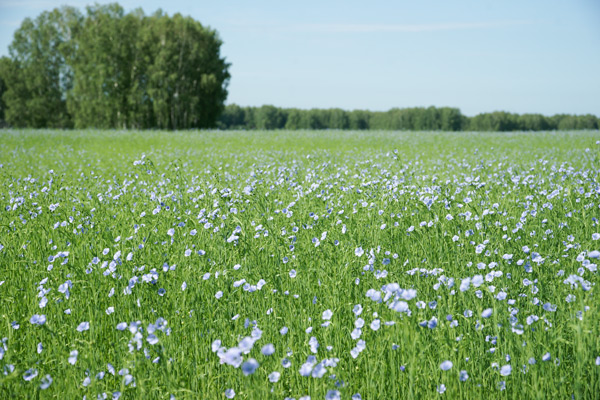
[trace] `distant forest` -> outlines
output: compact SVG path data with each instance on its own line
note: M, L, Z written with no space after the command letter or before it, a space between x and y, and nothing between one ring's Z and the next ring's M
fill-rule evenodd
M524 131L563 130L595 130L600 128L600 119L593 115L576 115L560 114L552 116L546 116L539 114L517 114L505 112L484 113L471 117L464 116L458 108L443 107L413 108L395 108L384 112L359 110L347 111L340 109L314 109L306 110L291 108L279 108L269 105L258 107L243 107L234 104L226 106L217 123L219 129L327 129L376 130L433 130L456 131Z
M567 115L513 114L505 112L484 113L473 117L464 116L458 108L442 107L392 109L382 112L360 110L279 108L269 105L258 107L243 107L233 104L225 106L231 66L220 54L222 42L217 32L188 17L177 14L170 16L160 10L148 16L140 9L127 13L117 3L87 7L84 13L69 6L43 12L35 19L25 19L15 33L9 49L10 57L0 57L0 126L37 128L167 129L171 130L206 128L260 130L283 129L305 129L491 131L599 130L600 120L594 115Z

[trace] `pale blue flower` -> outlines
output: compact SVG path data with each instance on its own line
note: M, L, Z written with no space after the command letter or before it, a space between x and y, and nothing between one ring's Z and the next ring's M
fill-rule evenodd
M429 322L428 320L427 326L429 329L433 329L437 327L438 323L438 320L435 316L431 318Z
M127 374L126 376L125 374L123 381L125 386L127 386L133 382L134 382L134 378L131 374Z
M68 361L71 365L75 365L76 361L77 363L78 354L79 354L77 350L73 350L72 352L71 350L69 357L68 356Z
M370 327L373 331L376 331L380 329L381 324L379 319L376 319L371 322Z
M444 371L448 371L449 370L453 367L453 363L451 361L447 360L440 364L440 369Z
M261 350L261 353L266 356L269 356L275 353L275 349L274 345L269 343L269 344L264 345Z
M52 377L49 375L47 375L41 379L40 389L43 390L45 390L49 388L53 381Z
M461 280L461 283L459 288L461 292L463 292L469 289L471 283L471 279L472 278L468 277Z
M341 393L337 390L332 390L328 391L325 397L326 400L340 400L341 398Z
M23 379L26 381L30 381L34 379L38 374L38 370L33 368L26 370L23 376Z
M259 366L259 364L255 359L251 358L250 359L242 364L241 368L244 375L247 376L253 374Z
M46 316L42 314L43 315L40 315L36 314L32 316L30 320L30 323L34 325L44 325L46 322ZM16 329L19 327L17 323L13 323L13 328ZM15 327L16 324L16 328Z
M89 330L90 326L89 322L81 322L76 329L77 329L77 331L81 332Z
M155 334L149 334L147 338L147 342L151 345L154 345L158 343L159 341Z
M323 362L319 362L313 369L311 375L314 378L319 379L323 377L327 371L327 370Z
M309 346L311 350L312 353L317 353L319 345L318 341L317 341L316 337L312 336L309 341Z
M314 363L308 362L307 360L301 367L299 371L299 373L301 376L306 377L310 376L311 373L314 366Z
M279 381L280 377L281 374L279 372L275 371L270 374L269 374L268 378L271 383L275 383Z

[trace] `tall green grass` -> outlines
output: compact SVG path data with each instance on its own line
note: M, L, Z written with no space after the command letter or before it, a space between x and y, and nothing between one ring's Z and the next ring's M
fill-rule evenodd
M0 340L0 398L123 398L164 399L225 398L226 389L234 389L236 399L291 398L349 398L358 393L363 399L386 398L598 398L600 389L600 317L597 297L600 202L600 135L597 131L530 133L350 132L211 132L0 131ZM255 359L260 366L246 377L240 368L222 363L211 345L231 349L253 333L260 336L243 360ZM388 308L398 292L378 303L366 296L392 283L416 291L416 297L406 301L410 314ZM330 359L322 378L302 376L299 371L312 354L318 362ZM351 337L358 318L365 320L360 337L366 346L355 359L350 353L359 340ZM130 328L139 321L140 349ZM266 357L260 349L271 342L276 352ZM250 285L266 282L259 290L245 290L242 278ZM42 326L29 322L34 315L46 316ZM326 309L332 312L329 326L322 326ZM47 374L53 381L46 389L39 388ZM446 372L439 367L447 359L454 365ZM276 383L268 379L274 370L282 375ZM73 365L68 359L74 349L79 353ZM78 331L80 323L89 321L89 330ZM352 311L358 303L363 307L359 317ZM460 288L465 278L472 278L467 288ZM374 320L381 321L378 330L370 328ZM485 309L492 309L489 318L481 317Z

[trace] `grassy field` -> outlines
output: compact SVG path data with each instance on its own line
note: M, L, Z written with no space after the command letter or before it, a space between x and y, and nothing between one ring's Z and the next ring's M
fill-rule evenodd
M600 133L594 132L506 133L356 132L208 132L22 131L0 130L0 398L279 399L364 399L427 398L596 399L600 396L600 299L597 292L600 239Z

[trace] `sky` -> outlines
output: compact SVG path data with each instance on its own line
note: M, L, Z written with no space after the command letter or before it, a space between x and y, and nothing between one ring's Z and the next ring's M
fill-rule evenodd
M121 0L120 4L128 11L141 7L148 15L160 8L170 14L179 13L190 16L218 31L223 43L221 53L231 65L228 102L246 106L274 105L279 107L364 109L380 111L396 107L457 106L466 115L495 111L551 114L560 113L600 115L600 0L527 0L383 1L321 0L287 1ZM34 18L42 12L63 5L70 5L82 9L92 2L81 0L0 0L0 55L6 55L14 32L26 17Z

